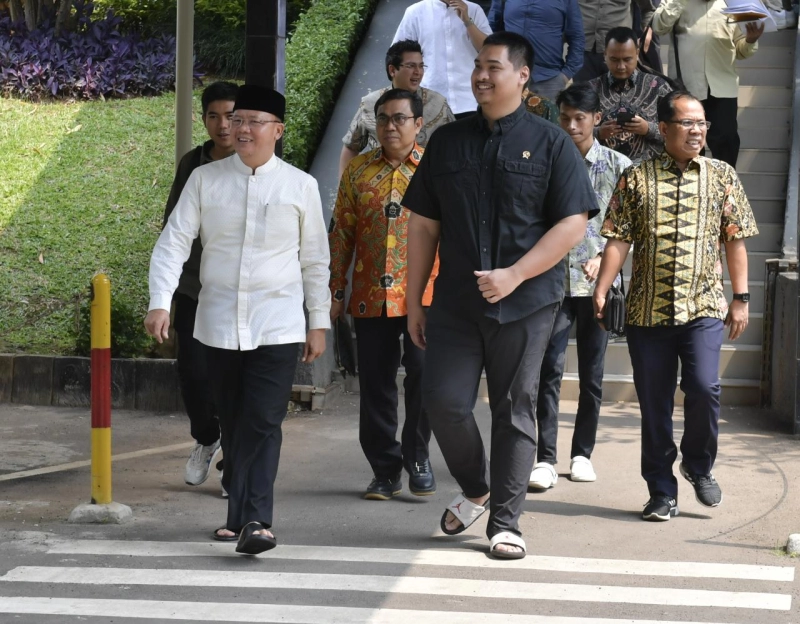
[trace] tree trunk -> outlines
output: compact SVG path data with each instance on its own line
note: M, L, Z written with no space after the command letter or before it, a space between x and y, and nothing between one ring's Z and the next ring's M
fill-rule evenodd
M10 0L9 5L10 15L12 22L16 23L23 19L24 15L22 6L20 0Z
M36 27L38 22L37 10L38 6L37 0L24 0L24 11L25 21L29 31L33 31Z
M63 29L66 25L69 18L72 5L72 0L60 0L60 2L56 18L55 31L56 36L60 35Z

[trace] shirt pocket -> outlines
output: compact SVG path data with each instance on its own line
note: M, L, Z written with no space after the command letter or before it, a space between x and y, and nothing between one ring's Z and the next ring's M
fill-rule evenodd
M473 195L477 196L477 190L478 178L475 174L476 167L471 161L463 159L442 162L433 173L432 177L435 191L443 205L451 203L459 198L468 198Z
M514 211L528 213L541 208L547 189L547 169L543 165L531 162L505 161L503 168L503 188L510 205Z
M292 204L267 204L264 209L264 241L265 247L272 249L284 248L299 244L299 235L300 231L299 216L297 209Z

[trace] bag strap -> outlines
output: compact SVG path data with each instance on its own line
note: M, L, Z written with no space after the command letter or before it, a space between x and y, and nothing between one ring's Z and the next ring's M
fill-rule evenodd
M678 39L678 35L675 30L675 26L673 26L672 34L672 39L674 54L677 79L682 83L683 83L680 63L679 54Z

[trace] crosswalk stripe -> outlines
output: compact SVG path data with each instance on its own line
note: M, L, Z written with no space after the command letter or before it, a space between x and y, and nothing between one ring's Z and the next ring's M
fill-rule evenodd
M9 571L0 581L54 584L125 585L145 585L181 587L214 587L318 590L454 596L519 600L539 600L639 604L670 606L719 607L769 610L790 610L792 597L783 594L685 589L525 582L423 577L407 577L372 575L251 572L179 569L175 570L111 568L20 566Z
M658 620L609 619L577 617L487 613L307 606L264 604L95 599L25 597L0 597L0 613L14 614L58 615L218 622L279 623L286 624L409 624L462 624L466 621L484 624L715 624L708 622L681 622Z
M689 562L668 562L575 558L528 555L525 559L514 561L499 561L487 558L483 553L432 549L423 550L282 545L263 557L283 559L332 561L504 569L515 569L602 574L775 581L780 582L792 582L795 577L795 567ZM120 541L112 540L67 540L54 542L47 551L54 554L117 555L156 557L236 556L230 544L194 542Z

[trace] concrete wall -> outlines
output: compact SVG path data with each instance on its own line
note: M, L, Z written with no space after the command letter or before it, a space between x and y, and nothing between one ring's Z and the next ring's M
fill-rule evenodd
M798 273L785 272L777 274L775 290L774 317L772 356L772 383L771 387L772 407L775 412L791 429L793 433L800 433L800 358L800 336L798 336L798 305L800 293L798 289Z

